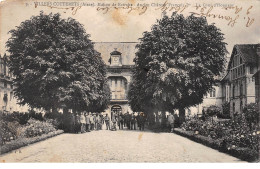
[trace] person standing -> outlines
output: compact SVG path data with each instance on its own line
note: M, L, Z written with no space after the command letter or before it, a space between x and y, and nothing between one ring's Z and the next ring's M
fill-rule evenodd
M96 123L95 121L96 125L95 123L96 127L96 131L97 130L101 129L99 127L100 121L100 117L97 113L96 116Z
M111 129L112 131L116 131L117 130L116 125L117 119L115 115L113 115L112 118L112 124Z
M89 132L90 132L90 117L89 113L86 113L86 131Z
M97 114L93 113L93 118L94 120L93 127L94 125L93 130L96 130L96 115Z
M84 133L85 132L86 122L85 116L83 112L82 112L80 117L81 129L81 133Z
M140 126L140 112L138 112L136 117L137 125L138 129Z
M104 120L106 125L106 129L109 130L110 130L110 119L107 113L105 117L104 118Z
M172 113L171 112L168 116L168 124L170 128L170 132L173 132L174 128L174 117Z
M126 124L128 129L130 129L130 128L131 114L130 116L129 112L127 112L126 117Z
M71 132L75 133L76 123L76 118L75 114L71 113L71 123L72 123L70 132Z
M75 133L79 133L80 131L81 126L80 119L80 115L79 117L78 113L76 113L75 122Z
M99 130L102 130L102 115L97 116L99 117L98 120L98 126Z
M126 123L126 121L127 117L126 119L127 114L126 112L123 116L122 114L124 125L125 128L126 126L127 121Z
M142 112L141 111L139 119L140 123L139 127L140 131L144 130L145 120L146 120L145 117L144 113Z
M131 130L136 130L136 125L135 127L136 123L136 119L133 113L131 116L130 124L131 122L130 127Z
M94 130L94 117L92 113L90 113L90 130Z
M123 131L123 126L124 120L122 114L120 114L118 118L118 123L119 129L122 129Z

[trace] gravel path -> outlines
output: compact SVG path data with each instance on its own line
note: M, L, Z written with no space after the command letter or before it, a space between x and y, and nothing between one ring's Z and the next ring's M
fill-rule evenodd
M243 162L241 160L207 147L175 134L169 133L155 133L147 131L131 131L127 130L121 131L112 131L103 130L99 131L93 131L89 133L79 134L63 134L29 146L20 149L4 155L0 155L0 162L82 162L86 163L91 162Z

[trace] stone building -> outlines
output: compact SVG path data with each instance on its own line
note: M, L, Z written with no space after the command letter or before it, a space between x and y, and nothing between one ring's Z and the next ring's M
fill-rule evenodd
M256 75L259 68L257 61L260 56L259 50L260 46L259 44L239 44L234 46L228 66L226 76L222 79L221 84L223 98L222 96L222 102L230 102L230 112L232 113L236 112L241 113L245 105L251 103L256 103L256 94L258 92L259 86L255 84L259 84L259 79L255 78L254 74ZM254 81L257 80L258 82Z
M135 50L136 42L94 42L94 48L99 52L100 52L103 59L107 65L107 77L111 92L111 99L109 107L105 112L111 115L114 113L128 113L126 112L133 113L128 103L127 95L129 89L129 85L132 79L132 71L134 64L133 60L135 56Z
M28 106L20 106L17 101L16 97L14 95L14 90L13 92L14 87L12 84L13 76L10 72L8 66L8 60L6 55L5 54L2 58L0 55L0 111L9 112L11 113L15 111L20 112L28 112Z
M212 105L219 106L221 106L222 102L222 88L218 86L220 85L218 84L217 84L213 86L211 91L210 91L203 97L203 101L202 103L192 107L187 108L185 114L188 115L196 115L194 114L202 115L202 110L205 109L206 109Z

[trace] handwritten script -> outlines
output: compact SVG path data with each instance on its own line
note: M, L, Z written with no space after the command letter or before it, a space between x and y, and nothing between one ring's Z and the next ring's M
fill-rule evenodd
M86 4L82 3L82 4L78 3L73 6L56 6L52 4L48 4L42 5L35 2L35 9L39 6L44 6L53 9L58 9L63 10L64 13L69 12L73 15L76 15L79 10L86 6L90 7L94 7L96 11L105 14L109 14L115 10L119 10L128 14L134 13L138 15L142 15L146 13L149 9L165 13L170 12L183 13L187 14L188 13L192 14L196 16L204 17L216 20L224 20L228 26L233 27L239 22L244 22L245 27L250 27L255 21L255 19L251 12L254 7L252 5L248 7L237 6L233 4L226 5L224 4L188 4L190 3L182 4L175 4L169 3L167 0L163 3L134 3L136 4L129 3L123 4L117 3L96 3Z

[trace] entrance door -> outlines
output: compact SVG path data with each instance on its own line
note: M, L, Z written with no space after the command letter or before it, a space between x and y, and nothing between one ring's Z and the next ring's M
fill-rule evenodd
M117 118L119 114L122 113L122 107L119 105L113 105L111 108L111 118L115 115Z

